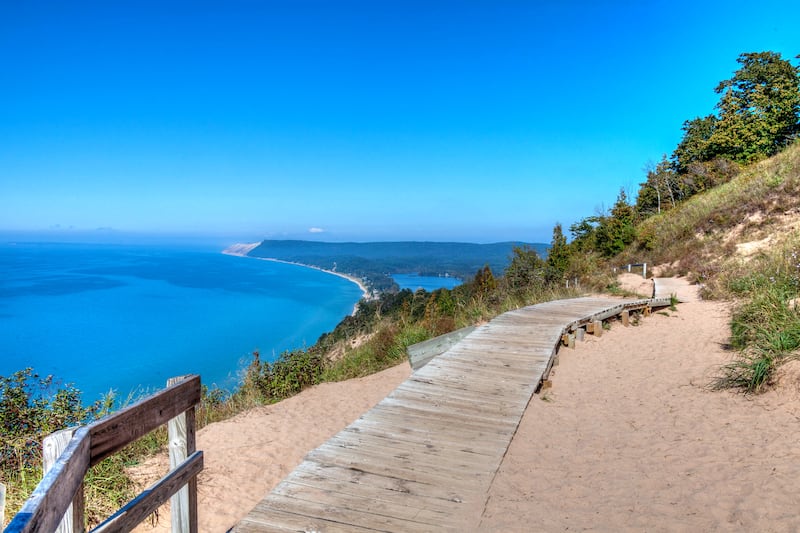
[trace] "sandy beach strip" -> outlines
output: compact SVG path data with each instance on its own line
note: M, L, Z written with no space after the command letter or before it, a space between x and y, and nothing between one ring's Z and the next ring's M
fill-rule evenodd
M357 285L362 293L362 298L369 300L372 296L362 280L354 276L326 269L316 266L274 258L260 257L254 257L247 254L262 243L253 243L251 244L235 244L224 250L222 253L228 255L275 262L293 265L312 269L343 278ZM352 314L355 315L359 304L355 304Z

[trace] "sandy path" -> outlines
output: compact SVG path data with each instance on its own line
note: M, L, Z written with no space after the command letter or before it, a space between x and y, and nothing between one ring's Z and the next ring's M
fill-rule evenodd
M590 338L573 350L563 350L552 378L553 388L533 398L492 487L480 529L484 531L800 531L800 443L798 436L800 409L796 378L788 379L780 391L749 398L734 393L709 391L707 387L717 368L731 357L723 348L727 335L728 310L721 304L695 301L683 304L668 317L657 313L636 327L615 326L600 339Z

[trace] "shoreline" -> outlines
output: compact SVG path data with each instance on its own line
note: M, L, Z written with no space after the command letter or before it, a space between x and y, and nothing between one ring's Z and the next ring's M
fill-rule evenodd
M362 280L354 276L322 268L317 266L273 258L248 256L249 252L257 247L262 243L256 243L252 244L236 244L229 247L222 251L223 254L228 255L275 262L293 265L312 269L329 274L334 275L347 280L357 285L362 293L362 298L368 300L372 299L372 295L364 284ZM356 302L351 313L351 317L355 315L358 309L359 302Z

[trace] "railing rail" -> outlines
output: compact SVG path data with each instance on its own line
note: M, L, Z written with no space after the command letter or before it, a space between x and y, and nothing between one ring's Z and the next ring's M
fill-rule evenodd
M82 482L89 468L139 438L166 423L170 425L170 442L182 448L180 460L173 464L169 473L93 530L93 532L130 531L156 509L172 497L173 532L197 533L196 476L203 468L203 453L195 450L195 423L194 410L201 397L200 376L193 375L169 380L167 388L109 416L75 430L65 449L45 475L30 497L5 529L4 533L50 532L54 530L84 532ZM184 498L174 497L184 487L186 493ZM176 529L175 515L181 515ZM68 513L71 504L74 509Z

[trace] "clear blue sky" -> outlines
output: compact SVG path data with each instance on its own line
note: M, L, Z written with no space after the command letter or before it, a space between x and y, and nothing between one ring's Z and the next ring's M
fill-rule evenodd
M790 59L800 53L800 3L796 1L462 1L272 1L104 2L1 2L0 7L0 233L32 232L115 241L131 234L200 235L231 242L278 238L308 238L328 240L428 240L549 242L554 223L569 224L612 204L621 186L635 195L647 164L672 151L680 138L682 121L713 112L716 83L733 75L739 53L773 50Z

